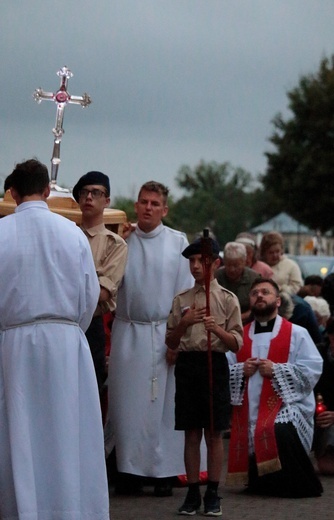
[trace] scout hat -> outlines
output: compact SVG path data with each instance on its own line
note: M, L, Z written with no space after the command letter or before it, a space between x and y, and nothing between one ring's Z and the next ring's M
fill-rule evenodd
M91 185L95 184L105 186L108 198L110 194L110 182L108 176L98 171L90 171L81 177L73 189L72 192L74 198L78 203L79 199L79 193L82 188L87 185Z
M202 238L198 238L188 246L186 247L182 253L182 254L185 258L189 258L190 256L198 254L202 254L203 249ZM212 245L212 254L218 256L220 251L219 245L217 241L211 238L209 238L205 240L210 240Z

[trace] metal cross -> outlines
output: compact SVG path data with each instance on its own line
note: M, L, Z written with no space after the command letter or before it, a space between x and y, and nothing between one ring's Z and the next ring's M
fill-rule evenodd
M78 104L85 108L91 103L91 98L86 92L81 96L73 96L68 93L67 88L68 79L70 79L73 75L71 71L65 66L56 73L60 78L60 88L56 93L46 92L42 88L37 88L34 92L33 96L37 103L41 103L44 100L49 100L54 101L57 105L56 120L55 127L52 131L54 135L54 143L51 164L51 188L60 191L67 191L57 186L57 178L60 161L60 145L62 137L64 133L63 125L64 111L67 104Z

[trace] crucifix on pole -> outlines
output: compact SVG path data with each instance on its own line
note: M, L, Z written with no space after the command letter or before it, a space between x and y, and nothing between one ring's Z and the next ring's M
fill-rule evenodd
M60 161L60 145L62 137L64 133L63 125L64 111L67 104L78 104L85 108L91 103L91 98L86 92L81 96L73 96L68 93L67 88L68 81L73 75L71 71L65 66L56 73L60 78L60 86L57 93L47 92L40 88L37 88L34 92L33 97L39 104L44 100L50 100L55 102L57 106L56 119L55 126L52 131L54 135L54 143L51 164L51 189L58 191L68 191L57 186L57 178Z

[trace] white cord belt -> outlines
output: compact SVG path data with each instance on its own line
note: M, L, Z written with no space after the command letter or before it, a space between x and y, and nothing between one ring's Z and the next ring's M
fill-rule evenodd
M1 328L0 331L2 332L13 329L28 326L43 324L57 323L62 324L74 326L78 326L80 325L76 322L65 318L60 318L47 317L43 318L37 318L33 320L16 324L9 325Z
M156 351L155 346L156 342L155 331L156 327L167 322L167 318L165 319L154 321L139 321L121 317L116 314L115 318L121 321L132 324L146 325L151 327L151 337L152 359L152 368L151 391L151 401L155 401L158 396L158 389L157 368Z

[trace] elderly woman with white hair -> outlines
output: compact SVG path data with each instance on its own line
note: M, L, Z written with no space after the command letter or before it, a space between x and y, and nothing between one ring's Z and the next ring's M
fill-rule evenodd
M241 310L243 324L248 322L251 314L249 300L249 294L250 288L254 280L260 277L259 273L246 266L246 262L247 254L245 245L237 242L229 242L225 245L224 252L224 266L218 269L215 274L217 280L220 285L234 293L238 298Z
M330 310L329 304L324 298L320 297L311 296L307 296L303 299L308 302L312 308L318 323L321 332L324 332L328 321L331 315Z

